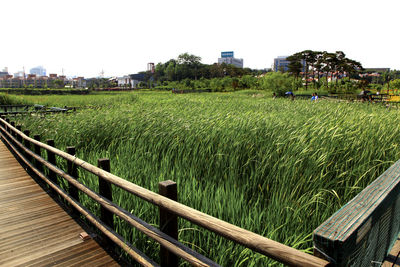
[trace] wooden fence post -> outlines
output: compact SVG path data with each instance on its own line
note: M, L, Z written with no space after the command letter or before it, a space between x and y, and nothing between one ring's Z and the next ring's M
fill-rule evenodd
M67 162L67 173L77 180L78 180L77 166L72 162L68 161ZM79 193L77 188L75 188L72 184L68 183L68 191L69 195L77 201L79 202ZM71 155L75 156L76 152L76 151L74 146L70 146L66 148L66 152Z
M160 207L159 210L160 224L160 230L174 239L178 240L178 220L177 216ZM167 180L159 183L159 194L170 199L177 201L177 184L171 180ZM177 267L179 263L178 257L174 254L168 251L165 247L161 246L160 249L160 266L163 267L171 266L172 267Z
M34 145L34 153L39 156L41 156L41 147L35 144ZM35 164L36 168L41 172L43 171L42 164L38 161L36 159ZM40 135L34 135L34 138L35 140L40 142L41 138Z
M28 141L24 139L23 141L23 145L30 150L31 150L31 143ZM32 162L32 157L27 153L25 153L25 157L26 157L28 161ZM27 136L29 137L30 133L30 131L28 130L24 130L23 133Z
M4 120L8 123L10 123L10 122L9 118L7 118ZM7 125L6 128L5 128L7 132L9 132L9 128Z
M112 201L112 188L111 183L103 179L102 177L98 176L99 186L99 194L104 197L111 201ZM102 221L108 226L112 229L114 230L114 218L113 213L109 211L101 205L100 212L101 212L100 217L101 221ZM103 159L98 159L98 167L108 172L110 172L110 160L107 158L101 158ZM111 241L107 238L105 238L105 243L109 245L112 245Z
M56 162L55 155L53 152L47 150L47 161L51 164L55 166L56 166ZM49 168L49 176L48 176L50 180L54 182L58 185L59 185L58 183L56 174L51 170ZM54 147L55 145L54 140L50 139L49 139L46 141L47 145Z
M22 142L22 136L20 136L20 135L16 133L17 140L20 142ZM20 125L18 125L16 126L17 130L21 131L22 130L22 126Z
M10 127L10 132L13 137L15 137L16 136L14 131L13 130L12 131ZM16 122L12 121L10 122L11 126L15 127L15 123Z

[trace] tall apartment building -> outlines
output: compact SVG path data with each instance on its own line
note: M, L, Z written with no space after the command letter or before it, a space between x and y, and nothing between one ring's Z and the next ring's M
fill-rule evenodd
M36 74L38 76L46 76L46 70L43 66L40 66L30 69L30 74Z
M3 77L4 77L9 75L8 70L8 68L6 67L1 71L0 72L0 78Z
M221 52L221 58L218 58L218 64L223 64L221 63L229 64L233 65L239 68L243 68L243 59L234 58L234 53L233 51L229 51L227 52Z

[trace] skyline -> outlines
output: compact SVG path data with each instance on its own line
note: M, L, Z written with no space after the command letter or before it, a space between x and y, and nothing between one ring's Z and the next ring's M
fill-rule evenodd
M333 52L341 50L350 58L359 61L365 68L382 67L400 70L400 54L395 46L398 42L396 13L400 4L393 0L383 0L378 3L370 1L349 1L337 0L334 5L314 0L302 1L286 0L278 3L252 0L244 3L237 1L203 1L201 4L178 0L169 1L133 2L118 0L111 4L107 1L66 1L62 0L54 1L45 0L31 1L24 0L16 2L8 0L1 4L5 11L2 21L8 26L3 29L2 45L0 47L0 70L7 66L11 74L21 70L24 65L26 73L35 66L44 66L48 72L61 74L62 68L67 76L97 77L103 69L105 76L121 76L145 70L148 62L165 62L183 53L187 52L201 57L204 64L216 63L222 51L235 51L235 57L244 59L244 66L256 69L270 68L274 58L291 54L307 49Z

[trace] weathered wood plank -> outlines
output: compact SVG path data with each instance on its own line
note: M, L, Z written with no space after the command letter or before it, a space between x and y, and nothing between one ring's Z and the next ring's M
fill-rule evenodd
M64 266L68 265L95 266L120 266L93 240L83 241L78 235L85 231L30 177L0 140L0 266Z
M400 267L400 236L396 241L391 250L389 254L385 259L385 260L382 265L382 267Z
M127 181L86 162L67 153L37 141L19 132L24 139L49 151L69 161L115 185L147 201L165 209L177 215L233 241L288 265L301 266L305 265L312 266L327 266L329 262L264 237L201 212L169 199L149 190ZM169 248L169 250L174 252L187 260L194 257L187 254L178 247L170 245L163 245L172 241L161 238L159 234L155 236L154 231L149 231L140 223L131 217L123 217L123 213L118 215L139 229L156 240L162 245ZM96 200L99 199L99 203L106 206L106 208L112 211L116 214L119 210L105 200L95 196ZM69 176L62 172L52 169L60 176L66 179L72 184L79 187ZM0 119L3 124L14 132L17 131L13 126ZM82 191L89 195L85 188L78 188ZM49 168L46 162L41 162ZM181 255L186 255L186 258Z

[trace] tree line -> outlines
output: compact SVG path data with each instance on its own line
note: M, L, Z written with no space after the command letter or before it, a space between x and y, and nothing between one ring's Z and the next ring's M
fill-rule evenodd
M302 77L305 81L305 87L307 90L310 79L313 82L314 86L318 88L317 81L320 81L321 77L325 75L326 83L328 83L328 76L332 82L334 76L337 83L338 78L347 77L358 77L358 73L363 70L361 63L352 59L347 58L343 51L336 51L334 54L326 51L322 51L304 50L305 51L298 52L286 58L289 62L288 71L298 79L302 73Z
M256 75L263 72L261 71L248 68L239 68L233 65L229 65L224 63L220 64L215 63L213 64L205 64L201 63L201 57L187 53L183 53L178 56L177 59L171 59L164 63L158 63L155 67L154 73L146 72L140 72L146 74L148 80L151 78L159 84L166 82L189 80L197 80L201 78L205 79L222 78L229 76L230 77L241 77L245 75Z

